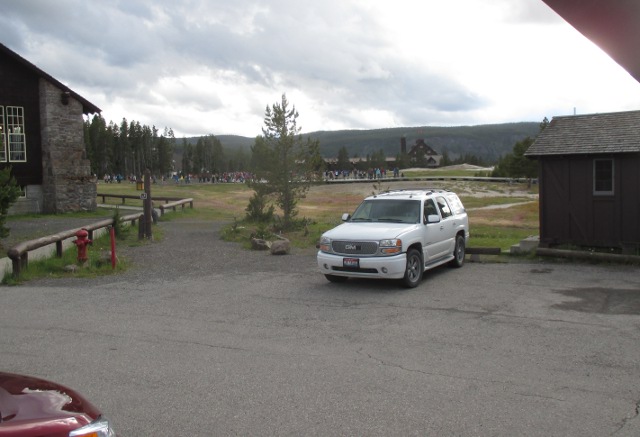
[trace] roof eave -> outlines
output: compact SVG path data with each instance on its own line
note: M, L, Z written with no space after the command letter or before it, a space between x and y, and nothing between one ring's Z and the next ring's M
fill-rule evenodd
M46 80L56 86L63 92L68 92L70 96L81 103L83 108L83 114L101 113L101 109L50 75L39 68L35 65L19 55L15 52L4 45L5 44L0 43L0 50L26 68L34 72L38 76Z

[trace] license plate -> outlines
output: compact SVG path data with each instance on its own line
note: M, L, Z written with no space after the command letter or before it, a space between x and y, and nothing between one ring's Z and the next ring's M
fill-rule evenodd
M344 258L343 261L343 266L346 268L359 268L359 259L357 258Z

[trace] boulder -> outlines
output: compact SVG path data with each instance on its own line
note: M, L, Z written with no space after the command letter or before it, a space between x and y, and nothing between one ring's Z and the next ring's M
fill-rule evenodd
M268 241L261 239L255 238L251 238L251 246L253 250L267 250L269 249L271 245Z
M274 255L285 255L290 253L290 241L285 239L281 239L283 240L277 240L271 243L271 254Z

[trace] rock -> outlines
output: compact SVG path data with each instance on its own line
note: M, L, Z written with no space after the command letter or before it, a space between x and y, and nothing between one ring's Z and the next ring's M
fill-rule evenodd
M251 246L253 250L267 250L269 249L271 245L268 241L261 239L255 238L251 238Z
M285 239L281 240L278 240L271 243L271 254L274 255L285 255L290 253L290 241Z
M72 264L64 267L63 270L68 273L76 273L77 269L78 271L78 266L74 264Z

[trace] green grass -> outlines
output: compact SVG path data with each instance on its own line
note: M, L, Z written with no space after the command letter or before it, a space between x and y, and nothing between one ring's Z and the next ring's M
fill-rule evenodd
M498 247L502 250L509 250L511 246L532 235L537 235L537 229L514 227L501 226L499 227L487 225L477 225L470 228L470 232L469 247Z
M70 218L75 218L88 219L93 218L102 219L106 216L110 217L112 214L112 210L105 208L99 208L95 211L90 211L72 212L61 214L29 214L11 215L7 216L7 223L15 222L27 219L36 219L57 218L61 217Z
M490 194L479 197L469 194L460 196L469 213L471 238L470 245L477 247L498 247L505 249L529 236L538 234L538 203L529 198L507 195L514 190L527 190L524 185L508 185L491 182L465 182L453 181L449 183L442 183L444 187L460 192L480 192ZM246 248L250 248L250 237L260 231L261 225L245 221L245 208L253 192L243 184L219 184L197 184L183 185L169 184L152 186L152 191L156 196L189 197L194 198L194 210L188 208L165 214L164 220L196 219L207 220L222 220L231 223L223 228L223 238L240 243ZM340 216L344 209L344 205L335 205L335 198L350 188L348 184L343 186L335 186L335 193L327 195L326 188L319 186L317 192L312 188L305 199L301 200L300 205L305 205L304 212L298 217L307 219L308 225L303 229L284 233L283 236L289 239L293 247L308 249L314 248L322 233L341 223ZM103 192L102 188L123 194L131 194L134 187L127 184L109 184L100 186L98 191ZM504 205L513 203L523 204L505 209L493 209L476 211L472 209L496 205ZM354 208L363 196L358 193L354 198ZM536 186L529 193L536 194Z
M538 203L526 197L507 195L515 190L523 191L534 194L538 187L528 190L525 185L509 185L486 182L452 182L439 182L438 186L458 192L468 212L470 224L470 247L499 247L506 250L526 237L538 234ZM179 185L168 183L151 185L152 197L194 198L194 206L167 212L160 220L200 220L223 221L230 223L223 228L223 238L249 248L251 235L265 231L262 225L244 221L246 207L253 191L243 184L228 183ZM304 218L307 224L299 229L282 235L290 240L294 248L313 250L321 234L341 223L340 217L343 212L353 210L363 197L362 187L358 190L350 184L328 187L325 183L311 188L305 199L300 200L300 219ZM64 266L76 263L76 248L66 251L64 257L32 262L21 276L21 282L44 277L88 277L117 273L127 268L127 261L122 256L115 271L100 258L100 253L109 250L108 237L98 238L89 249L90 262L88 267L79 269L74 273L65 272ZM99 193L140 195L134 184L106 184L100 183L97 188ZM113 209L100 209L96 212L67 214L63 217L99 218L112 217ZM133 246L154 243L137 239L137 229L131 229L127 238L117 244ZM505 209L473 209L502 204L522 203ZM42 218L42 215L9 216L9 222L23 218ZM154 240L162 239L162 227L153 226ZM136 199L129 199L124 204L141 207L143 201ZM9 275L2 283L11 284L13 280ZM121 200L111 199L112 204L119 205ZM472 196L474 192L486 194L480 197ZM122 216L128 211L121 211Z
M2 285L16 285L36 279L69 277L86 278L116 274L126 270L129 266L126 257L120 255L118 249L126 246L133 247L153 243L146 240L139 240L137 227L125 227L124 234L116 239L116 248L117 262L114 270L110 257L111 247L111 241L109 232L93 240L92 244L88 246L87 253L89 259L87 263L80 266L77 259L77 251L74 245L65 250L62 257L55 257L31 261L26 268L21 271L19 278L14 278L12 273L6 273L2 281ZM156 225L153 229L153 240L159 240L163 239L163 231ZM67 266L78 266L74 271L68 271Z

